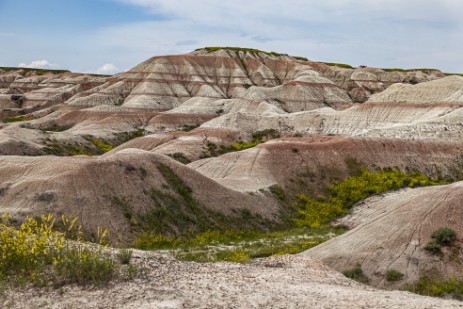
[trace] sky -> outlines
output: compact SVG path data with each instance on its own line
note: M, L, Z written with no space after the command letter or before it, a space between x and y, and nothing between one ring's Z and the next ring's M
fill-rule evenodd
M66 69L76 72L111 74L124 71L153 56L187 53L204 46L230 46L254 48L305 57L315 61L335 62L386 68L436 68L446 72L463 73L463 0L287 0L281 1L261 0L20 0L0 0L0 66L17 66L58 69Z

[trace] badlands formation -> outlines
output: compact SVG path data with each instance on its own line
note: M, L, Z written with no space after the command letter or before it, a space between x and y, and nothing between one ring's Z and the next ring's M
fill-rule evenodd
M94 230L99 226L109 227L112 245L126 244L133 240L134 221L142 222L147 213L164 209L168 214L157 232L179 237L185 229L193 233L216 227L269 229L281 227L289 205L271 193L271 187L280 186L291 200L301 193L316 197L332 182L352 175L348 162L353 159L371 170L386 168L420 172L429 177L463 180L463 76L447 76L436 70L388 70L321 63L298 57L246 49L204 48L185 55L153 57L125 72L112 76L100 76L61 72L42 72L15 70L0 70L0 199L1 211L19 219L46 213L78 217L85 230ZM400 287L384 281L384 273L391 267L405 274L401 284L415 281L424 273L435 269L447 276L462 277L463 210L461 206L462 182L447 185L404 190L370 198L355 206L351 214L339 220L349 231L295 257L283 257L279 267L269 266L275 260L268 259L241 266L230 264L201 265L169 260L165 267L173 272L164 272L162 264L155 269L166 275L160 279L150 272L149 279L165 281L164 288L143 286L147 299L121 300L119 308L226 307L233 307L233 301L239 301L244 309L265 306L288 308L288 299L297 299L293 307L334 308L366 307L385 308L462 308L462 303L423 297L404 292L381 291L352 282L338 273L359 262L373 287L391 289ZM457 232L457 243L448 258L431 255L423 249L434 230L442 226L450 227ZM76 304L82 290L70 290L68 297L80 308L105 307L105 298L123 288L116 283L104 297L95 292L86 295L87 304ZM22 292L26 306L39 298L61 306L51 296ZM235 152L224 151L230 146L255 141L258 134L267 141ZM228 295L215 282L220 279L231 289ZM251 214L251 219L243 223L243 213ZM177 201L178 209L170 209L172 199ZM196 287L205 294L194 294ZM182 291L174 290L178 281ZM130 282L130 289L139 289Z

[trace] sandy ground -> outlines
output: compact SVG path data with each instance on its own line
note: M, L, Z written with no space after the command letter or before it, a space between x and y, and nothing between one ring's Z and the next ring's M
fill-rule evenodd
M41 290L34 288L18 291L9 291L0 304L3 308L286 308L447 308L463 308L462 302L420 296L406 292L378 290L352 281L320 262L306 257L294 256L282 256L254 261L248 264L180 262L166 255L136 251L133 258L133 263L142 264L148 268L146 276L127 282L115 282L104 288L83 288L75 286L66 286L60 289Z

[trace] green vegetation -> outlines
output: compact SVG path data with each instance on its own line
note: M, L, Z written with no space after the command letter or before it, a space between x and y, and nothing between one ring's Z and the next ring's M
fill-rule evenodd
M442 227L437 230L433 232L431 236L439 245L446 246L450 246L456 239L456 233L453 229L446 227Z
M181 131L188 132L193 130L194 129L199 127L200 126L199 124L191 125L184 124L182 127Z
M267 233L261 232L239 230L213 231L209 230L199 234L190 239L180 238L172 238L160 235L137 239L134 246L143 249L157 250L160 249L170 249L177 259L201 262L214 262L218 261L241 262L245 262L253 258L272 256L284 254L293 254L301 252L317 245L331 238L344 232L342 228L324 227L316 229L301 228Z
M43 149L44 153L48 155L64 156L85 155L91 156L99 154L97 150L87 145L62 143L59 142L55 139L48 139L44 141L45 146Z
M44 142L45 146L43 149L45 153L51 155L64 156L85 155L89 156L100 155L113 149L113 145L107 143L101 140L95 138L89 135L86 135L82 137L91 143L93 147L88 145L75 143L74 144L68 143L61 143L54 139L46 139Z
M156 249L160 243L161 247L171 245L172 238L189 239L201 233L211 230L217 231L251 229L258 231L281 227L281 223L267 219L246 209L235 209L227 214L202 206L194 197L192 189L167 165L160 163L156 165L163 178L162 190L152 188L143 192L150 198L151 203L147 203L146 208L142 210L133 211L128 199L116 196L110 197L113 205L120 208L130 224L131 232L135 237L135 247L145 249Z
M131 259L133 254L133 250L129 249L120 249L117 255L117 257L120 263L123 264L130 264Z
M18 228L8 216L4 215L0 221L0 280L2 284L20 285L30 282L40 286L45 286L50 283L57 284L70 283L99 285L108 281L116 276L117 266L110 257L105 254L102 246L107 232L99 229L97 239L99 246L92 246L86 243L82 243L82 237L81 227L75 225L76 219L71 220L63 217L60 223L64 232L58 232L54 229L55 221L52 215L45 216L35 219L28 217ZM77 235L76 239L80 244L71 243L66 239L69 234Z
M179 162L184 164L188 164L191 163L191 159L190 161L184 154L180 152L175 152L177 153L169 154L167 155L170 157L171 157Z
M404 275L398 271L394 269L388 269L385 276L386 280L390 282L394 282L399 281L403 279Z
M217 145L209 141L206 146L206 149L201 153L200 158L215 157L227 153L232 152L239 151L255 147L259 144L264 143L270 139L281 137L280 136L279 132L274 129L267 129L255 132L252 136L252 140L248 142L244 142L240 141L239 143L233 144L228 146L222 145L218 148Z
M60 132L68 130L71 127L69 126L60 126L55 124L53 126L40 129L41 131L46 132Z
M206 47L202 48L196 49L196 51L203 49L207 50L208 53L210 53L221 50L227 50L237 52L247 52L253 54L257 54L262 53L271 56L277 56L275 57L285 56L292 57L298 60L304 61L308 61L308 59L304 57L296 56L290 56L287 54L283 54L275 52L268 52L256 49L247 48L233 47Z
M463 74L459 73L444 73L445 76L454 76L452 75L461 76L463 77Z
M331 220L345 213L355 203L373 194L404 187L412 187L442 183L442 181L430 179L418 173L407 174L396 170L386 169L371 173L355 158L347 158L346 165L352 176L334 183L327 188L327 194L312 198L300 195L295 203L291 203L291 199L280 186L273 186L268 189L283 203L289 206L282 209L281 216L282 224L278 226L246 210L236 211L234 215L226 215L209 210L199 204L193 197L191 189L166 165L159 164L158 168L167 184L162 186L170 191L151 190L147 192L154 202L154 208L147 212L135 216L130 212L127 218L136 222L133 226L135 232L139 231L133 245L137 248L148 250L170 250L177 258L202 262L221 261L236 261L243 262L253 258L282 254L302 252L344 231L325 225ZM356 267L346 274L360 280L366 281L359 273L361 267ZM391 271L386 274L392 281L401 276ZM258 132L254 138L267 138L269 133ZM216 151L212 143L209 147Z
M436 241L434 240L432 240L426 244L424 248L427 251L435 255L442 255L441 245Z
M286 195L284 191L280 186L276 185L271 185L273 186L269 187L270 191L279 199L281 200L285 200L286 199Z
M325 64L329 66L336 66L342 68L350 69L354 69L354 67L350 66L352 65L341 63L325 62L319 62Z
M144 136L145 132L145 130L143 129L137 129L137 130L130 132L125 132L123 133L124 137L124 142L140 137Z
M83 136L83 138L90 142L99 149L99 154L105 153L113 149L113 146L110 144L104 142L89 135L87 135Z
M433 232L431 236L432 240L425 245L424 249L429 252L436 255L442 255L442 252L441 247L444 246L449 246L453 244L456 239L456 233L454 230L447 227L442 227L437 230Z
M21 70L25 72L23 73L34 72L38 75L42 75L45 73L59 74L64 73L71 72L67 70L61 70L43 69L31 68L13 67L0 67L0 70L7 71L16 71Z
M334 183L327 187L328 195L321 195L314 199L306 196L302 194L297 197L296 207L298 212L295 222L297 226L306 226L314 228L323 224L327 223L337 217L346 213L355 203L372 195L392 190L408 187L412 188L414 187L441 184L445 181L431 179L417 172L409 174L404 173L398 170L386 169L376 172L370 172L364 167L362 167L359 174Z
M365 284L368 283L369 279L364 274L360 264L357 263L353 268L345 270L342 274L348 278L349 278L358 282L365 283Z
M16 117L8 117L0 119L0 121L2 121L4 123L18 122L29 121L35 119L34 117L30 116L18 116Z
M451 298L463 300L463 280L455 278L445 279L440 277L436 275L426 275L428 276L423 276L416 282L412 284L406 284L403 289L417 294L429 296Z
M438 69L426 68L407 69L398 68L381 68L383 71L388 72L408 72L419 71L423 72L428 73L432 71L439 71Z
M45 154L63 156L85 155L90 156L101 155L111 150L115 147L132 139L143 136L145 133L145 129L140 129L130 132L116 133L117 137L113 139L110 143L104 140L95 138L91 135L84 135L81 137L90 143L72 143L60 142L55 139L47 138L44 141L45 146L43 149ZM69 127L52 126L54 127L40 129L45 132L51 131L60 132L69 129Z

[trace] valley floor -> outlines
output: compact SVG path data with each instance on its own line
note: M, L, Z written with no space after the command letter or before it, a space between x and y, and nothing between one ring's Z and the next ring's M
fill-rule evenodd
M132 263L146 267L146 272L144 276L128 282L115 282L104 288L84 288L72 285L50 290L33 288L16 291L6 291L3 295L2 308L229 308L447 308L463 308L463 302L426 297L399 291L383 291L353 281L318 261L305 257L290 255L255 260L246 264L180 262L167 255L159 252L134 251Z

